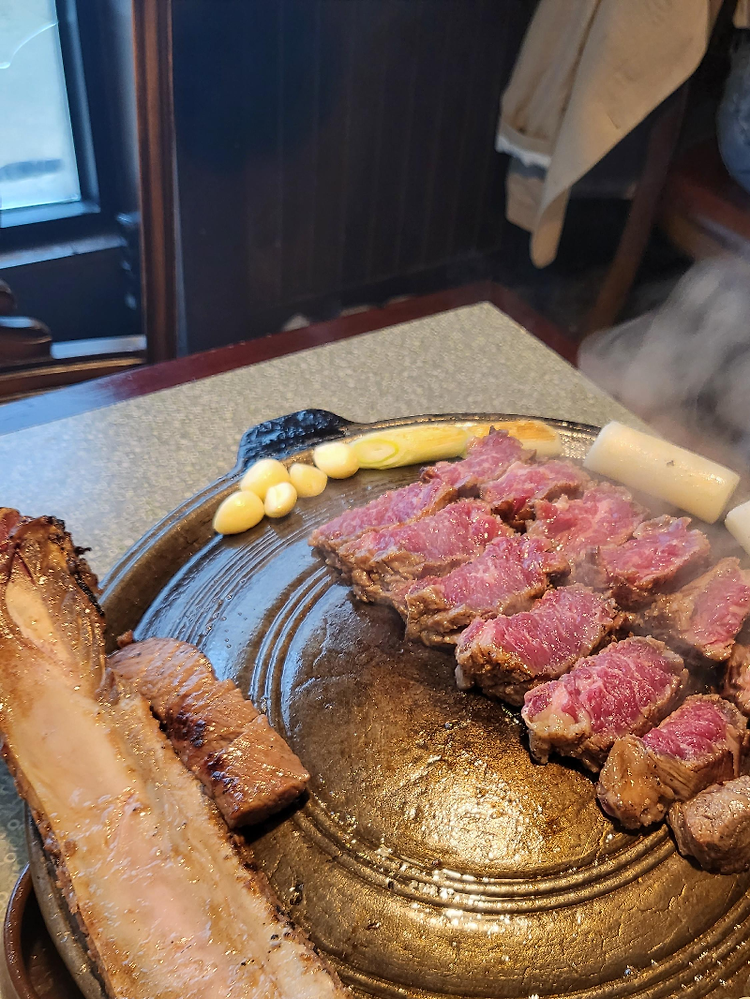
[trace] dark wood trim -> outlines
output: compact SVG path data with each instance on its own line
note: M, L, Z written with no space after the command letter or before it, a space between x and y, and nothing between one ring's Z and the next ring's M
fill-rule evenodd
M12 367L0 368L0 400L9 400L18 399L17 404L10 401L6 405L21 404L32 401L20 397L35 393L44 393L44 399L50 399L53 389L101 379L142 365L144 360L136 355L121 355L109 357L97 357L63 361L51 360L46 363L42 360L32 365L16 368ZM0 434L4 431L4 407L0 405ZM43 419L36 422L51 422Z
M174 358L177 351L177 313L174 120L172 80L172 0L133 0L134 45L140 178L141 240L143 324L147 337L150 362L159 362Z
M535 312L511 291L491 282L481 282L410 299L296 330L277 333L268 336L130 371L0 406L0 434L7 433L105 407L114 403L313 347L484 301L491 302L571 363L575 363L576 345L566 338L561 329Z

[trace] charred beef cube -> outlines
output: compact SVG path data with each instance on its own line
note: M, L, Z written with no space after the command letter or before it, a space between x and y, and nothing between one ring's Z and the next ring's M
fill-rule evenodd
M737 706L746 716L750 716L750 644L744 641L738 641L735 645L727 665L721 691L721 695ZM742 634L741 638L750 637Z
M605 812L618 820L627 828L635 829L662 820L674 801L686 801L710 785L738 776L747 721L736 707L717 695L693 695L659 725L641 738L631 735L616 741L600 774L597 795Z
M264 715L259 715L253 722L217 752L204 755L195 772L209 790L230 828L260 822L291 804L303 793L309 780L309 774L281 736L271 727ZM179 746L172 740L180 756Z
M644 734L672 710L687 679L682 660L662 643L649 638L631 638L611 645L597 655L583 660L568 673L557 679L538 686L525 695L522 716L528 728L532 755L546 763L551 751L580 759L589 769L598 771L615 741L628 733Z
M555 502L544 500L533 501L535 520L528 528L528 535L545 537L565 554L572 565L586 559L602 545L620 544L630 538L637 526L644 520L646 511L633 500L629 492L622 488L603 483L586 490L579 499L561 498Z
M738 873L750 869L750 776L742 776L721 785L715 785L701 792L687 802L673 804L667 816L681 854L694 857L703 869L722 874Z
M725 557L708 571L673 594L660 596L643 614L642 625L644 630L666 638L684 653L697 653L715 661L725 661L730 657L736 636L750 611L750 574L740 569L739 559Z
M667 515L642 523L635 530L632 538L621 545L608 545L599 549L598 562L605 573L614 597L621 606L630 609L647 604L653 597L654 593L679 584L680 578L685 582L685 573L706 560L710 548L708 540L702 532L688 529L690 518L675 519Z
M476 684L485 694L520 706L528 690L565 673L581 658L589 655L615 627L616 610L613 602L585 587L575 584L547 592L531 610L510 617L502 616L486 621L477 621L464 632L456 650L457 666L456 677L459 688L466 690Z
M442 461L425 469L422 474L423 481L439 481L454 489L462 496L475 496L482 484L498 478L516 461L530 461L535 453L525 449L521 443L505 431L492 429L486 436L472 440L468 445L466 458L457 462Z
M115 675L128 681L150 704L182 762L200 779L215 801L230 828L261 821L291 803L305 790L309 776L296 755L231 681L217 681L209 660L193 646L173 639L154 638L128 645L109 657L108 666Z
M388 491L364 506L350 509L313 531L308 543L329 555L334 563L337 549L342 544L367 530L403 524L435 513L457 497L454 489L437 480L429 483L416 482L396 490Z
M550 575L566 573L568 569L567 561L544 540L515 535L509 537L501 536L490 542L482 554L442 577L428 577L406 586L399 601L393 601L406 620L406 638L422 640L427 645L455 644L461 631L477 618L485 619L498 614L512 614L530 607L534 597L540 596L547 588Z
M382 530L368 531L339 548L338 555L356 595L364 601L392 603L390 590L404 581L418 579L428 575L443 575L481 554L489 542L502 534L511 535L511 529L491 513L486 504L473 500L463 500L452 504L433 515L405 525Z
M528 463L514 462L501 477L480 487L480 497L489 504L492 510L514 526L519 527L533 516L532 501L544 499L552 501L562 496L577 497L592 483L590 477L579 467L568 461L558 460Z

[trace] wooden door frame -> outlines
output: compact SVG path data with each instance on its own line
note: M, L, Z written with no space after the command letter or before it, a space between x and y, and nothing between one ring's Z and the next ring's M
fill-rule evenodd
M137 114L141 231L142 323L147 338L148 360L153 363L171 359L177 356L178 326L176 172L173 78L172 0L133 0L134 56Z

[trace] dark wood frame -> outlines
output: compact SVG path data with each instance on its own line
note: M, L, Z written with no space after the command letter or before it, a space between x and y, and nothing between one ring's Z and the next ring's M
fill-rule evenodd
M486 302L494 305L571 363L575 364L577 347L557 326L535 312L512 291L492 282L481 282L428 295L404 300L376 309L305 327L133 370L10 403L0 407L0 435L103 408L114 403L313 347L447 311L463 306Z
M177 257L174 120L172 82L172 0L133 0L134 47L140 178L142 316L147 339L149 362L160 362L176 357L178 316L176 267Z

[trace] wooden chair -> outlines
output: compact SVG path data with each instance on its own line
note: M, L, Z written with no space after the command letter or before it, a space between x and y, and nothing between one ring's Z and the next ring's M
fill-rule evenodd
M721 159L715 139L710 139L689 148L676 160L669 172L660 209L659 222L669 239L688 256L696 260L723 255L733 255L750 261L750 195L728 173Z
M584 337L613 325L621 313L640 266L655 223L666 179L678 140L687 102L688 87L686 83L656 111L651 122L642 170L636 184L626 222L612 261L597 295L596 301L584 320L582 331Z

